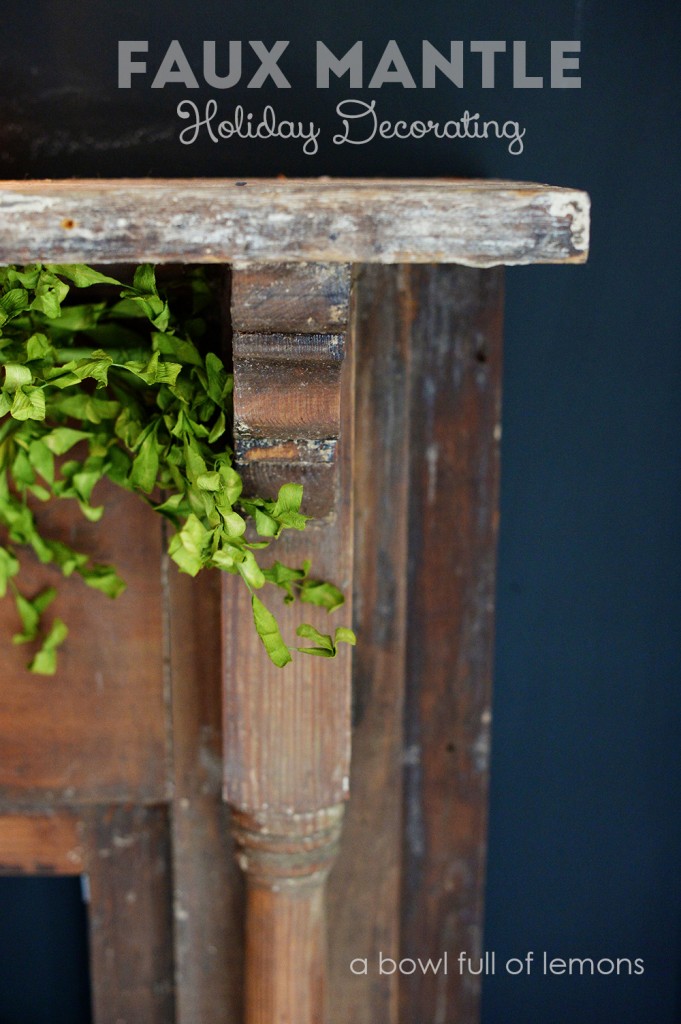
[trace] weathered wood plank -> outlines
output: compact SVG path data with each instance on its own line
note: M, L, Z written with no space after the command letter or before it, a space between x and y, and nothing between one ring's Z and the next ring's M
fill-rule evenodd
M353 748L349 802L339 856L329 880L330 957L330 1021L334 1024L397 1024L398 975L376 974L379 952L395 958L399 952L403 703L404 695L408 480L409 394L411 297L407 267L362 267L356 285L357 317L357 423L361 425L355 453L355 489L358 496L355 525L355 626L358 636L353 673ZM350 972L350 962L356 957L367 957L370 976Z
M86 865L86 851L83 839L83 825L77 813L61 809L43 813L15 812L0 815L0 874L71 875L83 873Z
M268 262L451 262L481 267L546 262L584 262L588 248L588 196L582 191L526 183L466 180L434 180L250 179L246 181L211 179L115 180L4 182L0 188L0 263L28 262L37 259L60 262L107 262L148 260L154 262L233 262L241 260Z
M167 808L121 806L106 808L91 808L88 814L88 870L90 886L90 949L94 1018L95 1024L170 1024L174 1019L173 953L170 842Z
M502 272L443 267L410 268L413 301L408 610L407 685L405 724L404 842L401 956L438 960L444 952L480 954L486 827L497 511L502 317ZM448 973L415 973L401 984L401 1021L455 1021L459 1024L474 1024L478 1021L480 979L451 969Z
M31 650L10 644L9 637L21 627L10 598L0 603L0 633L5 637L0 692L0 807L118 801L161 802L167 797L165 707L163 690L160 569L161 527L157 517L135 497L104 481L97 487L94 498L107 506L102 522L89 524L67 500L36 509L45 533L91 555L94 561L114 563L129 587L116 601L86 587L77 576L64 580L54 568L39 565L29 551L25 555L21 581L30 596L49 584L57 587L58 595L49 615L60 615L72 629L60 653L57 674L49 679L29 673L25 666Z
M222 800L222 714L220 656L220 576L218 572L201 574L195 579L177 572L173 564L167 566L168 631L173 733L173 782L172 823L176 969L176 1024L240 1024L243 1017L243 881L234 857L234 844L230 830L230 811Z

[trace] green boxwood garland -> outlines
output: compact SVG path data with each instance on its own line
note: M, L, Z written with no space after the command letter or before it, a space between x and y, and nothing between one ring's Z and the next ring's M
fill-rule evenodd
M244 496L230 445L233 379L214 350L218 300L209 272L202 268L184 268L177 278L159 286L153 266L139 265L128 285L85 265L36 265L0 268L0 524L4 533L0 543L0 597L11 592L23 626L14 643L40 642L29 668L48 675L56 670L57 650L69 631L57 617L46 630L41 620L56 591L50 587L29 599L17 586L21 550L30 547L41 562L55 564L66 577L77 573L85 584L115 598L126 586L112 566L93 564L88 555L41 534L31 506L56 499L73 499L88 520L99 521L105 508L92 503L95 486L103 477L143 498L172 524L167 552L181 570L192 575L209 566L240 575L251 594L254 624L271 660L280 667L292 660L274 617L256 594L266 583L284 589L286 603L296 599L331 610L343 604L343 596L333 584L311 578L309 563L294 569L277 562L263 570L257 556L286 529L304 530L307 517L300 513L302 486L282 485L276 501ZM339 642L355 643L353 632L340 626L329 636L304 623L296 633L313 644L296 650L332 658Z

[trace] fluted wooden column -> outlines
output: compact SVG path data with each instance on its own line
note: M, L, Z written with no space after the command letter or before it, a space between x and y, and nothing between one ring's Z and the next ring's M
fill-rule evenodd
M239 862L247 878L246 963L246 1024L321 1024L325 1019L325 883L336 854L348 785L350 746L350 650L344 648L334 660L299 654L282 670L271 664L258 638L249 628L250 601L239 581L226 577L223 590L224 636L233 638L225 649L225 796L233 808ZM265 596L278 619L286 642L294 646L296 625L309 620L325 633L351 621L353 376L349 320L351 272L347 265L304 264L237 264L233 269L232 292L236 451L248 486L266 496L275 496L280 484L291 479L304 483L303 511L316 515L303 534L287 530L276 546L276 559L293 566L310 557L313 576L332 580L346 593L346 606L332 615L308 605L284 605L278 594Z

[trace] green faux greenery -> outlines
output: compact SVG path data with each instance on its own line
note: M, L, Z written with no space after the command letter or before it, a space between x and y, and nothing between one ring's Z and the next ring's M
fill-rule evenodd
M0 597L11 592L24 629L13 637L15 643L40 642L29 668L44 675L55 672L58 648L69 631L58 617L45 629L42 617L56 594L50 587L29 599L17 585L22 548L31 548L41 562L55 564L65 576L78 574L85 584L115 598L126 586L112 566L97 564L62 542L42 535L32 510L40 503L62 498L74 500L87 520L99 521L105 509L93 503L93 490L103 477L139 495L171 523L168 553L182 571L194 575L208 566L239 575L251 593L254 624L271 660L280 667L291 661L291 651L282 638L275 618L256 593L267 583L284 590L284 602L300 601L332 610L343 604L343 596L333 584L311 578L309 563L294 569L277 562L269 568L260 567L257 555L286 529L304 530L307 517L301 513L302 486L295 484L282 485L276 501L244 496L230 445L233 379L213 349L218 301L208 273L201 268L185 268L177 279L159 286L153 266L139 266L128 285L84 265L36 265L0 268L0 521L6 539L0 546ZM340 626L331 637L304 623L296 632L313 645L295 649L311 655L334 657L338 642L355 643L353 632Z

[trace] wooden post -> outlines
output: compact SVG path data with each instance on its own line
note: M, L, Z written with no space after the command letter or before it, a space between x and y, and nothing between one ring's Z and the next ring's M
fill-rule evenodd
M334 661L300 654L284 670L274 667L248 624L251 602L240 581L226 577L223 587L225 651L225 796L234 809L234 832L247 882L246 949L246 1024L321 1024L325 1019L325 881L336 854L348 786L350 743L350 652L345 648ZM232 310L235 383L235 442L246 478L259 493L274 497L280 483L292 479L304 482L303 510L317 516L302 536L291 530L277 546L277 560L296 566L305 557L312 559L312 575L333 580L347 595L341 621L350 624L352 580L352 522L353 372L349 332L350 268L315 264L237 265L233 272ZM327 612L307 606L285 606L277 597L275 609L286 643L295 646L295 626L306 619L328 632Z

